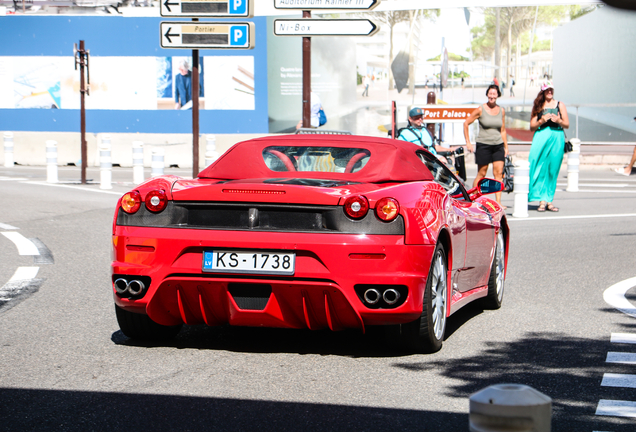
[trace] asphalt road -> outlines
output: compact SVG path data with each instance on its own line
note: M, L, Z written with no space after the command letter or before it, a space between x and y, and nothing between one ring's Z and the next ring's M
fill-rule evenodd
M558 213L537 213L533 204L528 219L510 219L511 243L504 304L499 311L485 311L475 306L466 307L449 319L443 350L430 356L406 353L381 334L269 329L186 327L174 341L166 344L139 344L128 339L117 329L110 285L110 238L114 204L129 187L130 169L114 171L115 189L101 192L97 184L77 185L79 169L60 170L61 185L46 185L43 167L0 168L0 284L8 301L0 301L0 429L9 431L238 430L468 431L469 395L497 382L529 385L553 398L553 431L634 431L636 418L596 415L601 400L636 401L633 388L614 386L611 374L636 374L636 365L606 362L609 352L636 353L636 344L611 343L612 333L636 333L636 319L613 308L602 299L606 288L636 275L634 248L636 237L636 176L621 177L608 171L581 171L580 193L557 192L555 202L562 210ZM18 268L38 268L27 286L20 287L24 295L6 295ZM5 233L18 233L36 246L40 255L20 254L17 245ZM513 195L504 195L503 201L512 211ZM636 300L636 288L627 291L627 299ZM98 179L98 171L91 170L88 178ZM169 172L188 176L187 170Z

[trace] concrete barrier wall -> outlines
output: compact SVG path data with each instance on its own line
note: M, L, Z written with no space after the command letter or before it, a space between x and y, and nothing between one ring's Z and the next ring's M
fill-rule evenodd
M109 133L112 146L112 163L125 167L132 167L132 141L142 141L144 145L144 167L151 167L152 148L157 145L165 150L165 166L177 165L181 168L192 168L192 134L139 134L135 133L125 134ZM14 132L14 161L20 165L27 165L42 166L46 165L46 140L57 140L58 160L58 166L73 164L81 166L81 137L79 133L61 132ZM216 150L220 155L235 144L245 140L270 135L268 134L215 134L216 140ZM99 166L99 145L102 134L86 134L88 166ZM199 156L200 168L205 167L205 159L206 143L205 134L199 138ZM4 151L0 149L0 166L4 163ZM0 131L0 138L4 131Z

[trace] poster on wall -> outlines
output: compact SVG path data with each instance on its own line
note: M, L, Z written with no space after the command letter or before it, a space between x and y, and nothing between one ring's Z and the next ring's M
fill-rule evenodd
M178 56L173 57L156 57L157 69L156 68L157 83L157 109L170 109L185 110L192 109L192 92L191 88L192 80L192 57ZM201 110L205 108L204 88L205 78L205 71L203 57L199 57L199 106Z
M13 101L12 108L27 108L58 109L62 107L61 96L60 92L61 86L61 72L64 62L62 58L56 57L23 57L17 61L13 61L12 75L13 81ZM5 101L2 105L7 105Z
M205 109L216 110L255 110L255 101L254 58L250 56L209 56L204 59L207 75L205 90L207 96Z
M7 57L0 57L0 109L7 108L14 108L13 97L13 58Z

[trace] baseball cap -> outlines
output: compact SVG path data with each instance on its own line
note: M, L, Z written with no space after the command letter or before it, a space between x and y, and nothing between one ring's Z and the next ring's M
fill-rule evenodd
M543 83L541 87L541 91L544 91L550 88L554 89L554 87L551 81L548 80Z
M424 112L421 108L417 107L413 107L409 112L409 117L413 117L424 114Z

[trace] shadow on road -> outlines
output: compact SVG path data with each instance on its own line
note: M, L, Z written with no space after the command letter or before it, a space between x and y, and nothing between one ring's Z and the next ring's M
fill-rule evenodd
M129 339L120 331L113 333L111 339L115 344L134 347L172 347L182 349L204 349L251 353L290 353L346 356L355 358L362 357L393 357L408 356L414 354L401 343L398 326L368 326L364 335L359 330L347 330L336 332L325 330L316 331L296 329L237 327L228 326L214 327L202 326L184 326L176 338L172 340L154 342L140 341ZM447 340L468 321L482 313L483 309L475 305L467 305L448 319L445 339Z
M618 418L594 416L599 399L634 400L633 389L601 387L603 373L633 373L633 366L605 363L608 351L628 351L632 347L619 344L611 344L608 335L607 339L577 338L558 333L527 333L524 338L511 342L489 342L479 354L473 356L450 359L416 362L395 362L393 367L418 373L436 371L442 376L453 379L456 384L446 388L447 396L455 398L467 398L472 394L491 385L503 383L514 383L528 385L551 397L553 401L553 430L560 431L606 430L610 424L613 432L633 430L633 423Z
M281 402L144 394L18 389L0 389L0 401L4 418L1 429L5 431L154 431L289 431L464 431L468 429L468 414L323 404Z

